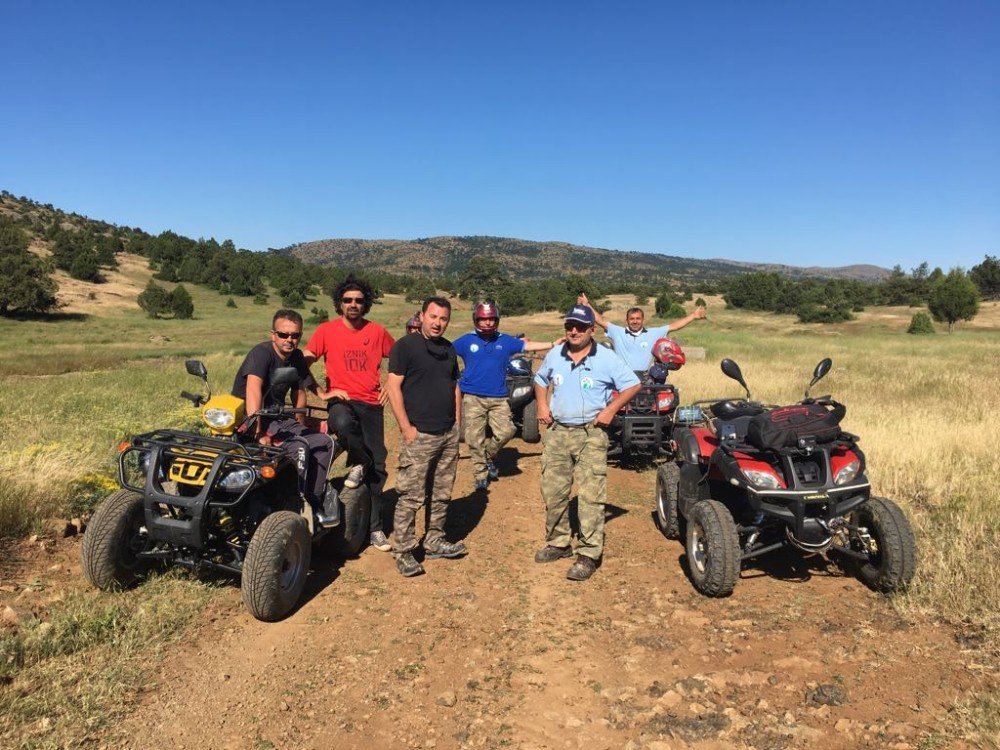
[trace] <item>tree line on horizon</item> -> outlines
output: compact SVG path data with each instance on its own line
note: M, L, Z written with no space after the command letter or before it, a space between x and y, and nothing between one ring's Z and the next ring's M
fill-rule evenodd
M250 298L255 304L271 304L269 288L277 294L282 306L300 309L329 292L351 272L364 276L380 294L402 294L415 304L440 291L465 299L492 298L507 315L568 309L581 291L597 302L609 294L630 293L641 303L655 297L656 314L669 320L684 314L682 304L697 295L721 294L730 308L796 314L801 322L838 323L871 305L928 305L936 319L949 324L974 317L980 299L1000 299L1000 261L989 255L970 271L929 269L926 262L906 273L897 265L887 278L875 283L846 279L795 279L772 272L755 271L722 279L688 283L657 277L640 280L626 277L598 284L579 273L554 278L512 278L498 259L487 252L468 259L463 269L441 276L391 273L372 269L357 270L305 263L286 251L254 252L236 247L232 240L192 239L168 230L157 235L72 214L2 191L3 205L16 208L15 216L0 213L0 315L49 312L57 307L52 269L58 268L83 281L103 283L103 272L117 267L117 255L128 250L148 259L155 280L179 285L173 293L151 281L137 302L150 316L192 317L193 304L183 284L202 285L229 297L228 306L235 307L234 297ZM46 241L53 254L45 260L28 250L32 238ZM325 319L327 311L314 305L312 319Z

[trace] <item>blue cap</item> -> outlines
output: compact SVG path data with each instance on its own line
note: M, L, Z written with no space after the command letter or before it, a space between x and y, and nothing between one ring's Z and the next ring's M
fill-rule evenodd
M565 321L574 321L583 323L589 326L594 326L596 322L595 314L590 307L582 305L576 305L568 311L565 316Z

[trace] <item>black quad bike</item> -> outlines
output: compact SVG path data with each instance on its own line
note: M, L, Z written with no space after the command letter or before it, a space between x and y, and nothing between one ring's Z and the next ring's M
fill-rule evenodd
M637 372L642 384L638 393L615 415L609 427L609 444L608 457L624 464L640 465L649 463L660 457L673 458L672 432L674 427L673 414L677 407L680 392L672 384L654 381L647 372Z
M369 489L363 484L352 491L343 487L343 478L329 480L327 495L328 516L319 516L300 493L296 462L306 460L303 451L293 457L280 447L262 445L245 436L256 434L256 420L299 414L306 410L274 405L247 416L243 400L227 394L212 397L210 389L206 395L180 394L199 408L208 434L166 429L140 434L119 446L119 482L122 488L105 499L97 509L82 540L82 571L91 584L103 590L126 588L138 581L144 572L157 563L220 571L240 577L243 601L253 616L264 621L276 621L290 612L300 599L310 567L313 545L321 541L339 555L352 556L359 552L367 538L371 506ZM272 389L284 388L298 381L297 371L292 367L275 370ZM187 372L207 382L207 372L201 362L188 360Z
M540 442L540 435L533 381L534 376L531 358L520 353L511 357L506 368L506 382L509 404L514 424L518 429L518 433L524 442L532 444Z
M737 363L724 358L721 371L744 386L747 399L702 401L677 409L675 438L678 446L676 460L659 467L656 482L656 515L660 528L669 539L684 539L689 573L696 590L717 598L731 594L745 562L779 549L794 548L808 555L833 555L872 589L888 594L905 589L915 573L917 553L914 535L906 515L893 501L871 495L864 454L858 447L859 437L841 430L839 424L847 409L829 397L809 398L809 389L828 372L833 362L827 358L818 364L802 401L790 406L772 406L753 401Z

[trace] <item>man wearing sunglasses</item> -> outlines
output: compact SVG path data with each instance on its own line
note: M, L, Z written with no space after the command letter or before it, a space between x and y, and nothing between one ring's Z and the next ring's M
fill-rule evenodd
M306 362L324 359L328 390L318 395L329 400L329 428L347 445L349 472L344 486L357 488L366 478L371 491L372 505L369 533L371 546L384 552L391 549L383 528L382 492L387 477L386 466L387 451L384 438L384 408L386 393L381 386L380 371L381 363L395 343L393 338L383 326L365 318L375 299L374 291L367 281L350 275L333 290L332 297L339 318L320 325L309 340L304 351Z
M318 388L302 352L298 347L302 336L303 322L301 315L294 310L280 309L273 316L269 340L256 345L247 355L237 372L231 394L244 400L247 415L251 415L263 408L285 403L290 390L293 408L306 407L306 391ZM334 450L333 439L305 427L305 414L299 414L292 418L257 420L253 437L265 446L277 442L296 460L300 481L300 489L317 513L320 524L334 523L338 515L335 508L324 510L327 476ZM299 375L299 382L291 386L271 387L275 369L294 366Z
M606 429L615 415L640 389L640 380L622 359L594 341L595 313L588 305L578 304L567 313L564 320L566 343L548 352L534 379L539 421L548 426L544 439L541 491L546 508L546 546L535 554L535 561L542 564L573 556L568 508L573 482L577 485L580 530L577 542L576 558L567 572L567 579L578 581L588 580L599 565L603 554L608 440Z

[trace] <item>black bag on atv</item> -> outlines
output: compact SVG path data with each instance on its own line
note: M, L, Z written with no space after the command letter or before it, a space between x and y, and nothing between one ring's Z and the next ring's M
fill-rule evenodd
M831 400L830 402L814 402L775 408L753 417L750 421L747 433L747 443L761 450L775 450L783 448L796 447L801 439L813 439L818 443L826 443L835 439L841 434L840 423L846 412L846 406Z

